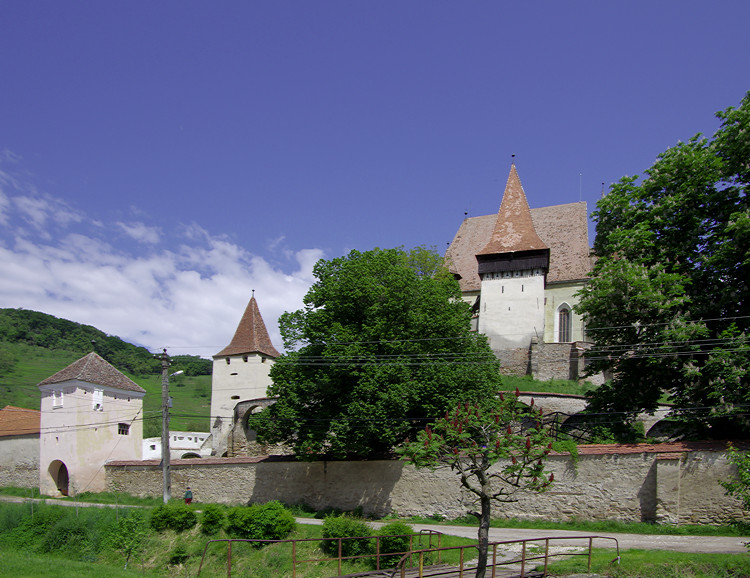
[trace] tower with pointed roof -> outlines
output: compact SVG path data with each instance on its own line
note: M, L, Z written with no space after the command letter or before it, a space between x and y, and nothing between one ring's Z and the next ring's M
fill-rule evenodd
M226 438L234 426L236 406L242 401L266 398L268 387L271 383L269 375L270 368L274 361L280 354L272 344L256 300L253 293L229 345L213 356L211 412L211 429L214 453L221 456L226 450Z
M534 349L547 344L547 357L556 357L559 367L553 370L554 376L569 378L565 364L571 359L569 353L585 340L581 319L572 311L577 299L575 294L584 284L590 269L587 211L585 202L530 209L516 166L512 163L498 213L464 219L446 254L448 265L460 283L464 300L472 306L475 330L487 335L492 346L508 373L539 373L546 379L552 375L533 358Z
M140 460L142 451L143 398L146 391L98 355L92 352L39 383L41 395L39 468L40 492L49 495L73 495L87 491L102 491L106 490L104 464L112 460Z

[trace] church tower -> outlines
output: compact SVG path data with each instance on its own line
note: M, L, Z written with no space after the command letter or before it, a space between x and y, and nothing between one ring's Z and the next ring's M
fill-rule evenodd
M492 348L496 350L523 348L529 347L532 337L543 338L545 323L545 283L549 265L550 248L541 240L535 229L530 210L516 167L512 164L496 221L488 243L476 255L479 276L481 281L481 292L478 321L478 331L488 336Z
M211 411L211 430L214 448L221 446L233 425L235 407L240 401L267 397L267 388L271 383L269 376L270 367L280 354L272 344L253 293L230 344L213 356Z

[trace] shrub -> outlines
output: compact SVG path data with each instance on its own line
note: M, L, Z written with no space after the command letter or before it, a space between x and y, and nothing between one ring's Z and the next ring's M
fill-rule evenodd
M286 538L295 528L296 524L292 513L277 501L272 501L265 504L254 504L249 506L231 508L227 513L227 531L232 537L257 540L280 540Z
M341 556L346 557L364 555L374 553L373 541L368 537L372 534L370 528L364 521L345 515L340 516L327 516L324 521L322 532L323 538L356 538L360 537L364 539L341 539ZM339 556L339 540L322 540L321 549L330 556Z
M161 504L152 511L151 520L151 527L158 531L169 529L180 532L193 528L197 523L197 516L194 510L190 507L184 504L169 504Z
M378 532L379 540L380 564L380 568L393 567L397 565L404 553L410 551L410 539L408 535L414 533L413 528L409 525L400 521L396 521L382 526Z
M179 565L184 563L189 559L189 555L186 548L183 544L177 544L169 554L169 565Z
M223 528L225 521L224 509L217 505L213 504L208 504L203 507L203 511L200 518L201 532L206 535L215 535Z

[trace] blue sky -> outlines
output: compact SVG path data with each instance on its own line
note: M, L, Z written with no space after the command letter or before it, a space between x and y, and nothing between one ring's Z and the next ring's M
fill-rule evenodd
M603 188L625 175L641 174L664 149L699 132L711 134L719 125L712 113L737 104L750 86L750 1L594 1L464 2L431 1L133 2L0 0L0 306L34 309L94 326L155 350L212 355L228 343L253 288L275 344L279 342L276 320L281 311L297 309L310 283L314 260L340 256L352 249L424 245L445 249L464 216L496 213L513 154L531 207L587 200L591 212Z

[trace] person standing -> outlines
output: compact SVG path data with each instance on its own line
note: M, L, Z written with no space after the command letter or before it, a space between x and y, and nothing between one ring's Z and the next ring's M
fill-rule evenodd
M191 504L193 496L192 492L190 487L188 486L184 495L184 498L185 504Z

